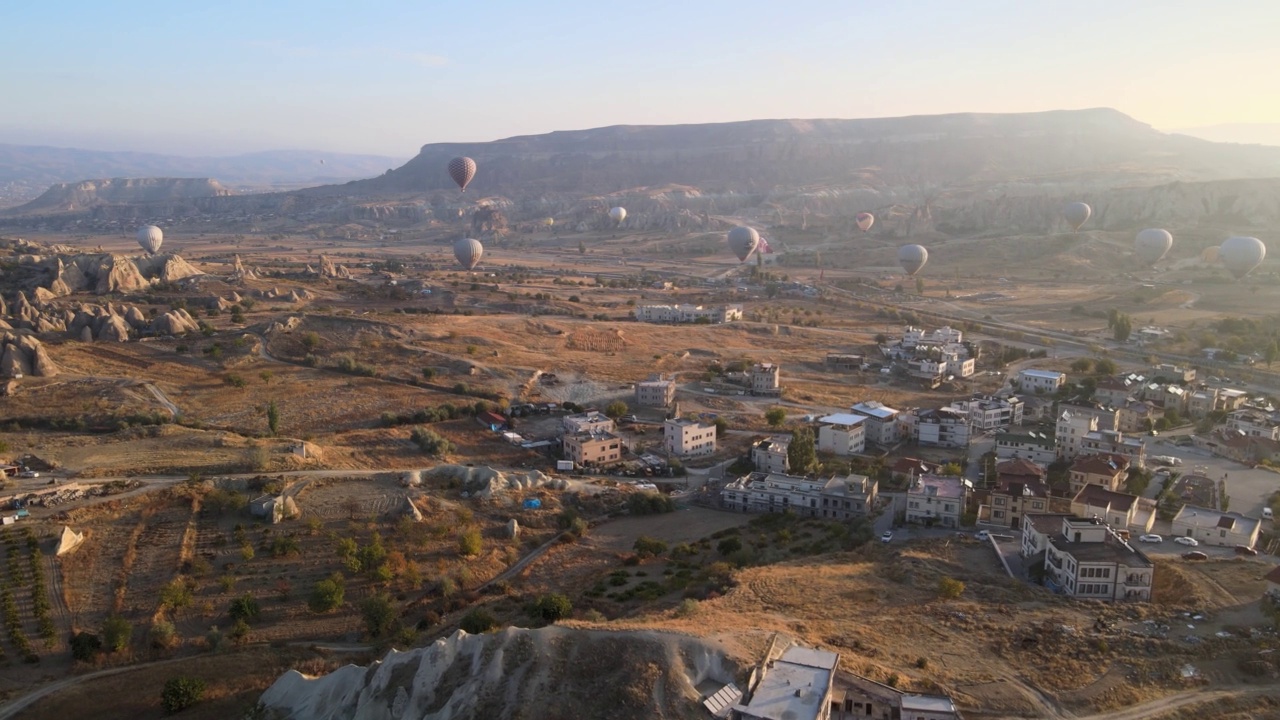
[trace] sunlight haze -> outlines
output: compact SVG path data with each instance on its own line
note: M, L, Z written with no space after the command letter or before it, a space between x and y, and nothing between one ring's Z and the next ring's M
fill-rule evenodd
M1253 3L1078 2L1071 4L918 2L894 4L837 1L650 3L643 12L622 12L583 2L407 3L378 0L358 6L335 2L234 2L181 6L161 2L21 4L9 8L0 30L0 61L9 71L1 84L9 111L0 122L0 142L213 155L288 147L410 156L424 142L478 140L604 125L718 122L759 118L866 117L957 112L1008 112L1108 106L1162 129L1280 122L1280 94L1265 69L1276 67L1280 52L1270 35L1280 19L1280 5Z

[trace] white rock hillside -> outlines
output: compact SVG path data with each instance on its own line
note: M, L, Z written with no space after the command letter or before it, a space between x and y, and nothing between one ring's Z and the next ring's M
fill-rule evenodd
M706 681L732 682L736 669L716 644L690 637L654 632L617 632L582 630L552 626L536 630L509 628L495 634L473 635L460 631L427 647L392 653L369 667L348 666L316 679L291 670L282 676L261 696L261 702L291 720L451 720L519 717L528 720L571 718L705 718L696 684Z

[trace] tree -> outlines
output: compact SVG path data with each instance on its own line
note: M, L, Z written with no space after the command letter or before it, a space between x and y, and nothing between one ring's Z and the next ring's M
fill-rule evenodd
M721 417L717 417L714 422L717 438L720 438L727 434L728 430L728 421Z
M361 612L367 630L372 637L381 637L392 629L398 614L391 600L386 594L380 593L369 596L361 605Z
M242 596L232 601L228 613L233 620L242 620L246 622L256 619L260 613L260 609L258 601L251 594L247 593Z
M127 648L132 637L133 627L128 621L117 615L113 615L104 622L102 630L103 642L109 652L120 652Z
M666 542L646 536L641 536L633 543L633 548L640 557L656 556L665 553L668 547Z
M940 470L940 475L947 476L958 477L963 475L963 469L959 463L955 462L948 462Z
M259 373L260 379L266 384L270 383L274 376L273 372L269 370L264 370Z
M308 601L309 608L316 613L323 613L336 609L342 605L344 598L344 582L340 574L336 573L329 578L319 581L314 585Z
M313 331L311 331L304 334L302 338L302 343L308 351L314 351L320 344L321 340L319 334Z
M280 414L277 404L273 398L269 403L266 413L269 430L272 436L278 435L279 428Z
M775 407L765 411L765 421L772 427L780 427L785 423L787 415L786 410L780 407Z
M615 400L607 405L604 411L605 415L615 420L627 414L628 410L628 407L626 403L620 400Z
M70 641L73 659L80 662L92 662L102 650L102 642L98 635L84 631L75 634Z
M578 251L580 255L585 255L586 249L584 242L580 240L578 247Z
M498 622L496 618L486 610L482 608L475 608L461 619L459 626L462 630L470 634L481 634L497 626Z
M1124 342L1128 340L1132 331L1132 321L1128 315L1120 314L1117 319L1113 327L1113 336L1116 341L1120 342Z
M1092 368L1093 362L1088 358L1079 358L1072 363L1070 367L1073 372L1080 373L1088 372Z
M798 474L808 474L817 464L816 445L813 430L806 426L795 429L789 444L787 453L790 472Z
M534 615L548 623L554 623L571 615L572 611L572 604L566 595L558 593L551 593L540 597L536 600L533 607Z
M162 692L162 704L167 714L174 714L194 705L202 700L207 685L202 679L185 676L171 678L165 683Z
M1115 362L1108 358L1098 358L1094 364L1094 370L1097 375L1114 375L1117 371L1117 366Z
M1280 344L1273 340L1266 348L1264 352L1264 359L1268 368L1271 368L1272 364L1278 359L1280 359Z
M920 295L924 293L925 284L922 278L917 277L915 280L916 293Z

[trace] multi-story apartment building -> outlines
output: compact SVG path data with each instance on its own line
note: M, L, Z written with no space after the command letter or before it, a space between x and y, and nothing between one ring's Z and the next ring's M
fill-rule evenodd
M1062 372L1033 369L1022 369L1017 376L1018 388L1023 392L1049 394L1054 393L1066 383L1066 375Z
M922 446L928 446L950 448L967 448L970 440L970 428L968 416L962 411L947 407L930 410L921 410L910 413L908 418L904 418L910 428L915 439Z
M1152 500L1108 489L1102 485L1087 484L1072 498L1071 507L1073 515L1085 518L1098 518L1114 529L1119 530L1128 530L1131 534L1140 535L1150 532L1156 518L1156 503Z
M831 453L843 457L862 453L865 448L866 437L865 416L848 413L839 413L820 418L817 440L818 451Z
M667 452L678 457L687 457L713 454L717 448L716 427L684 418L675 418L664 421L664 441Z
M953 402L949 407L966 412L973 433L983 433L1006 429L1023 423L1024 403L1018 396L1010 396L1006 398L999 398L991 396L975 396L969 399Z
M759 440L752 444L751 455L753 464L758 471L773 473L785 473L789 471L789 461L788 454L790 439L785 437L772 437Z
M1131 464L1129 459L1123 456L1106 453L1097 453L1078 456L1072 463L1069 472L1070 493L1073 497L1089 484L1099 485L1113 491L1118 491L1125 482Z
M591 410L587 412L566 416L561 420L564 434L593 433L612 433L616 429L614 421L597 410Z
M780 373L780 367L772 363L758 363L752 366L750 377L752 395L763 396L777 396L781 394Z
M906 494L907 508L905 513L907 522L912 523L957 528L961 526L961 521L971 488L969 482L958 477L931 475L924 475L915 479Z
M622 440L617 436L609 432L583 432L564 435L562 442L564 457L579 466L590 467L602 467L622 461Z
M873 508L878 490L876 481L861 475L823 479L793 476L780 473L754 472L727 484L721 493L721 503L725 508L742 512L781 512L790 511L803 516L847 520L865 516Z
M665 323L686 323L703 322L715 324L731 322L742 319L742 305L736 305L708 308L698 305L640 305L635 308L634 313L636 319L642 322Z
M866 441L883 447L889 447L898 443L901 438L899 416L899 411L875 401L857 403L851 407L851 413L865 417Z
M1044 574L1046 586L1079 599L1150 601L1155 566L1143 553L1124 540L1098 518L1061 517L1061 523L1053 532L1044 537ZM1024 545L1028 534L1038 533L1033 515L1023 517Z
M635 400L637 405L641 407L669 407L674 400L676 391L676 384L674 380L658 377L636 383Z
M1146 446L1145 441L1137 437L1125 435L1118 431L1099 431L1086 434L1081 440L1079 452L1091 454L1104 453L1120 456L1128 460L1131 467L1142 469L1146 467Z
M1046 433L1034 431L1012 432L997 434L995 440L996 445L995 450L998 459L1003 460L1018 458L1024 458L1043 465L1047 465L1053 462L1057 457L1057 447L1053 436Z

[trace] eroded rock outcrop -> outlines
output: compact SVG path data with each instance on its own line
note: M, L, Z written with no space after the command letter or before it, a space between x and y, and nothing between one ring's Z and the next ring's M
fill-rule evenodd
M260 703L292 720L399 720L521 717L527 720L570 718L679 718L704 716L698 684L733 682L737 667L719 644L692 637L652 631L615 632L554 626L533 630L512 627L496 633L471 636L461 630L426 647L390 654L367 668L350 665L315 679L290 669L262 694Z
M13 377L24 376L51 377L57 375L58 369L51 360L41 342L35 336L7 332L0 336L0 377Z

